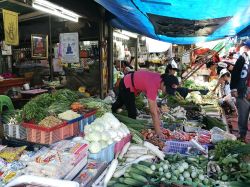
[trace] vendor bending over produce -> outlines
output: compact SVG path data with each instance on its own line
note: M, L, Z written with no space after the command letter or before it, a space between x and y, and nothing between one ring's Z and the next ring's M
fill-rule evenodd
M231 75L229 71L225 68L220 71L220 72L218 81L216 86L212 91L213 94L215 94L216 90L220 85L221 87L221 92L222 96L219 100L219 104L221 105L225 103L228 103L232 110L235 111L236 109L236 107L234 103L234 99L231 95L230 85Z
M144 92L147 97L149 105L150 112L152 117L154 127L157 134L161 137L163 137L160 127L160 122L159 111L156 100L158 94L158 90L162 90L163 94L169 94L174 95L174 94L179 83L177 78L174 76L165 74L161 75L157 73L146 71L137 71L126 75L120 82L119 87L119 91L118 96L116 102L112 106L112 112L115 112L124 105L125 105L128 112L128 117L136 119L136 112L135 97L139 92Z

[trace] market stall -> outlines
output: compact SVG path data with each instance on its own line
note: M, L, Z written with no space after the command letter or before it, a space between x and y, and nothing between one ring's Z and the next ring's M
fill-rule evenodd
M208 186L221 185L231 186L242 184L249 181L247 164L243 164L242 159L247 162L249 145L237 141L235 136L227 132L227 125L222 121L223 115L222 109L218 106L215 95L202 95L198 92L192 92L185 100L179 96L169 96L165 99L160 99L162 114L161 113L163 139L159 139L154 131L151 120L148 116L147 106L143 94L136 101L140 114L137 120L126 117L124 112L114 115L110 113L111 108L108 99L104 100L82 97L80 93L63 89L51 94L46 93L36 97L27 103L21 110L4 112L3 116L4 132L6 137L17 139L21 141L33 143L33 151L28 151L26 146L11 147L1 146L0 156L1 160L1 185L14 186L21 184L35 184L43 186L49 184L71 186L153 186L165 185ZM190 83L192 88L200 86L194 83ZM41 179L42 183L36 181L37 177Z

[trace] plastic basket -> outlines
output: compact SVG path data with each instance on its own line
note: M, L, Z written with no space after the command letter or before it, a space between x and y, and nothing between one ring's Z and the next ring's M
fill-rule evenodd
M85 125L90 124L96 119L96 110L95 109L88 112L83 114L83 118L79 121L79 130L80 132L84 132L84 129Z
M90 159L98 160L99 161L108 162L108 163L112 161L114 158L114 151L115 143L112 144L107 147L103 149L98 153L94 154L90 153L89 156Z
M64 139L78 134L79 130L78 129L78 123L76 122L71 124L67 124L67 122L64 123L55 127L49 128L37 126L38 125L27 123L23 123L23 127L27 128L26 129L27 135L27 141L43 144L51 144Z
M114 152L115 154L122 151L123 148L126 143L130 142L132 136L130 134L128 135L121 140L115 144Z
M186 125L184 127L185 132L191 133L192 132L197 132L202 129L200 128L202 127L198 127Z
M77 122L77 123L83 119L83 116L80 116L80 117L67 121L67 124L71 124Z
M15 125L3 124L4 128L4 133L6 136L18 139L25 140L27 136L26 134L26 130L23 126L19 125Z
M179 153L184 155L188 155L187 152L188 147L192 147L192 143L188 142L189 141L184 142L174 141L166 141L165 146L163 149L164 153L167 154L174 154ZM201 145L207 150L208 150L208 146L206 145Z

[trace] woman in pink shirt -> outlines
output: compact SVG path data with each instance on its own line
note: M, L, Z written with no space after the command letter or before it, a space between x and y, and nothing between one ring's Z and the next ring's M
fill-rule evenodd
M156 133L160 136L162 136L160 125L160 120L158 112L158 108L156 100L158 94L158 90L162 90L163 93L169 94L173 95L174 94L179 83L177 78L174 76L165 74L161 75L157 73L146 71L138 71L127 74L120 82L119 87L119 93L116 102L112 106L112 111L115 112L124 105L125 105L128 112L128 117L136 119L136 114L135 97L138 93L143 92L146 96L148 100L150 111L152 117L153 123Z

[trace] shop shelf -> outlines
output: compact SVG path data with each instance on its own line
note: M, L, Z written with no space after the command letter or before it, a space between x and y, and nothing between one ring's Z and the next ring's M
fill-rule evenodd
M9 137L18 139L25 140L27 136L26 134L26 130L23 126L19 125L15 125L3 124L4 128L4 134Z
M114 152L115 154L121 152L121 151L126 143L129 142L130 142L132 136L130 134L128 135L121 140L115 144Z
M107 147L103 149L98 153L94 154L90 153L89 156L90 159L101 161L109 163L110 162L114 159L114 153L115 143L112 144Z
M176 141L166 141L165 146L163 149L164 153L167 154L172 154L179 153L185 155L187 155L187 151L188 147L192 147L192 143L188 142L189 141L184 142ZM208 147L207 145L206 145L202 145L207 151Z
M78 122L67 124L67 122L65 122L57 126L51 128L41 127L37 125L29 123L25 123L21 124L26 128L27 136L27 141L43 144L51 144L69 137L71 137L78 134L79 132L78 126Z

